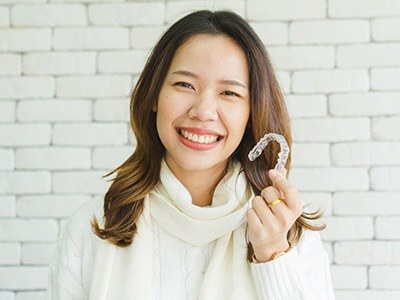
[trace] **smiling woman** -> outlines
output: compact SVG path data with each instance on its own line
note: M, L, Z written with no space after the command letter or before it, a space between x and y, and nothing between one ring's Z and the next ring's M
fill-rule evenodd
M264 46L253 30L243 18L229 11L197 11L183 18L171 26L158 41L143 70L131 98L131 125L137 140L137 146L133 154L120 166L105 176L116 175L102 202L94 200L79 208L70 218L51 265L48 294L50 299L258 299L333 299L328 260L317 231L323 228L309 223L321 215L304 213L297 190L285 177L290 168L290 157L282 173L272 170L278 158L279 147L271 144L256 161L250 162L247 157L250 150L266 132L274 132L283 136L291 145L291 132L284 98Z

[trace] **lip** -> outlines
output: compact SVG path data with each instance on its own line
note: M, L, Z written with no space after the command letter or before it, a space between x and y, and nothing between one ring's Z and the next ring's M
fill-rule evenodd
M183 145L193 150L202 151L204 151L212 149L218 146L223 137L222 135L221 135L217 132L212 130L200 128L195 128L179 127L181 128L177 128L177 134L180 141ZM200 135L212 135L219 136L222 138L221 139L211 144L203 144L191 141L187 139L180 135L179 130L181 130L182 129L186 131Z

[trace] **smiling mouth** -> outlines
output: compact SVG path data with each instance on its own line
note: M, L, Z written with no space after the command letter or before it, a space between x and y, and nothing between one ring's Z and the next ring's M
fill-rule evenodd
M222 136L216 135L201 135L197 134L181 129L179 129L178 132L181 136L190 141L201 144L212 144L217 142L221 140L222 138Z

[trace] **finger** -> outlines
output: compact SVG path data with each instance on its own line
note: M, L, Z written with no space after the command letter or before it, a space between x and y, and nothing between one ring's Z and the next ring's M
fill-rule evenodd
M261 228L262 226L262 224L258 216L253 208L252 208L248 210L247 210L246 214L247 218L247 221L249 225L253 227L253 229Z
M278 171L283 175L284 178L288 177L285 175L287 175L287 171L286 168L282 168Z
M297 210L297 206L300 205L298 194L298 193L295 187L285 178L284 178L282 174L276 170L273 169L269 171L269 175L272 181L273 185L278 191L282 193L286 204L290 207Z
M264 199L266 202L268 207L272 212L272 213L280 219L283 219L288 213L289 208L286 204L284 200L280 197L279 191L274 187L270 186L261 191L261 195ZM274 202L278 199L282 201L270 206L267 204Z
M266 224L270 223L274 221L275 217L271 210L268 206L265 200L260 196L256 196L253 200L253 208L255 212L260 220L262 224Z

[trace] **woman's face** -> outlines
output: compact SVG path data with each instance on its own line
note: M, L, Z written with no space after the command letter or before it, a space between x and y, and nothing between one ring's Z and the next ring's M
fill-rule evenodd
M170 168L178 172L183 170L190 171L219 170L224 169L229 157L238 146L243 136L250 115L249 82L249 71L246 57L244 52L234 41L227 37L207 35L202 34L192 37L177 50L175 54L161 89L156 109L157 115L157 129L161 140L166 149L165 159Z

